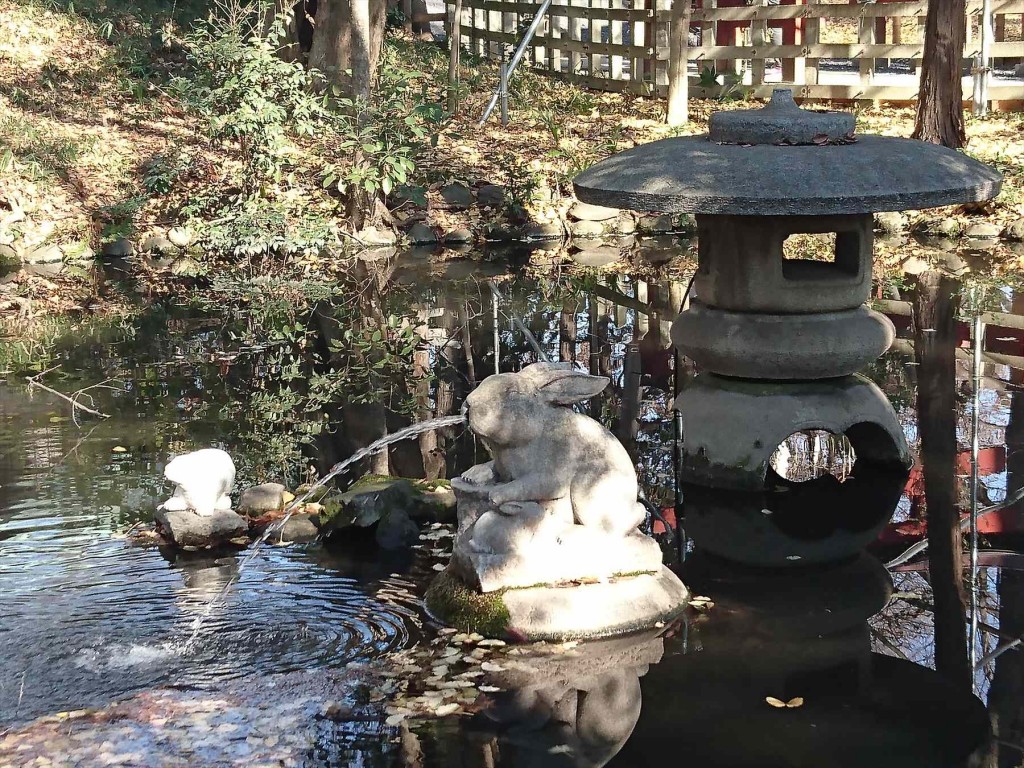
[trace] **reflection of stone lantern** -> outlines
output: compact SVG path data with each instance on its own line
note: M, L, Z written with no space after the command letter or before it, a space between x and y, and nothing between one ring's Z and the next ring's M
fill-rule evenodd
M912 459L896 414L878 387L855 373L885 352L895 335L889 319L863 306L871 291L873 212L924 208L988 199L998 194L1001 178L996 171L958 152L917 141L876 136L854 137L854 116L850 113L805 111L796 106L789 90L777 90L765 109L715 113L707 136L665 139L625 151L591 167L575 180L577 198L588 203L625 208L696 214L700 242L694 299L672 327L676 347L697 362L703 371L678 399L684 430L681 480L742 495L751 527L763 526L761 497L779 486L769 461L778 446L796 431L817 429L848 437L857 457L852 478L906 471ZM889 521L891 506L842 543L829 536L791 551L779 546L767 560L781 564L833 560L861 548ZM786 259L784 244L790 234L829 234L835 239L831 260ZM708 536L706 545L722 554L767 565L765 556L750 558L723 542L733 536ZM701 527L717 516L709 513L702 519L688 520L688 531L702 544Z

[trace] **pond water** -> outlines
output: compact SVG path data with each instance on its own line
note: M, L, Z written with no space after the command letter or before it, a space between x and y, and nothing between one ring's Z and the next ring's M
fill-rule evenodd
M240 555L199 556L128 546L124 531L150 519L167 492L162 469L173 454L213 444L235 455L241 484L267 479L299 482L408 421L454 413L474 383L496 369L513 370L538 359L568 360L613 378L611 389L587 407L625 442L636 462L645 496L661 508L675 508L673 395L693 374L692 365L672 355L668 328L684 297L689 261L635 275L566 270L507 260L432 262L413 252L392 262L364 264L359 293L322 297L313 311L288 312L302 303L259 283L222 288L222 302L157 301L115 334L76 333L59 343L62 378L45 379L65 393L81 389L109 419L70 418L68 404L13 377L0 387L0 729L55 711L104 704L155 686L201 687L219 681L293 670L338 670L418 644L436 633L420 602L436 561L423 552L388 553L369 548L267 547L240 572ZM894 570L891 599L883 562L916 541L925 505L922 467L917 465L875 553L837 570L768 577L689 555L683 580L716 603L660 635L593 644L578 662L517 681L486 713L414 727L419 757L384 738L381 722L343 727L330 737L338 743L362 743L358 753L337 747L308 757L308 765L425 766L654 765L677 753L681 762L721 766L1019 765L1024 756L1024 657L1018 649L988 655L1024 633L1024 557L1016 554L1024 520L1019 502L987 518L972 625L954 616L973 644L973 694L947 682L948 657L936 658L936 626L951 619L933 606L933 596L957 587L935 582L918 558ZM985 294L960 312L992 311L979 403L979 504L996 505L1022 488L1024 348L1024 307L1012 288L981 279ZM907 287L882 280L877 295L899 329L899 343L867 373L892 400L915 454L922 448ZM413 476L454 476L483 453L461 428L448 428L360 468ZM952 493L961 510L968 510L972 428L969 342L960 324L955 379L942 383L955 406ZM803 477L843 472L849 446L798 433L786 447L790 471ZM231 579L237 581L210 613L193 654L181 652L195 620ZM367 316L384 332L358 347ZM315 348L334 355L331 365L308 362ZM803 702L790 707L766 706L766 696ZM998 740L985 738L994 720Z

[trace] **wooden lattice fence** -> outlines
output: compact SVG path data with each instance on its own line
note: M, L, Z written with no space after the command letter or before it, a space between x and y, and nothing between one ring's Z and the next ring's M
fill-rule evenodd
M743 0L698 0L691 19L689 51L691 95L717 96L723 87L709 84L709 67L717 74L735 73L751 95L765 98L779 82L792 84L797 96L806 98L870 101L911 101L917 96L927 1L850 3L783 0L760 0L752 5ZM665 95L668 81L668 31L672 0L554 0L524 62L551 74L599 89ZM539 3L504 0L464 0L461 24L464 45L476 54L496 59L516 45L539 7ZM1021 37L1024 0L992 0L996 42L991 44L992 59L1002 67L990 82L989 95L994 102L1024 102L1024 75L1013 76L1014 64L1024 61L1024 44ZM977 53L981 0L968 0L968 40L964 50L965 100L970 100L970 72Z

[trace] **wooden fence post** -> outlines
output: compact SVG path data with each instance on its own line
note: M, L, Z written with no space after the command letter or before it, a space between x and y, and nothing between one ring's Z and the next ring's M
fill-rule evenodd
M685 124L688 120L688 39L691 11L691 0L673 0L669 33L668 92L668 98L666 122L670 127Z
M862 53L859 59L859 82L862 92L859 102L864 103L873 101L865 95L872 84L874 73L874 59ZM870 46L874 44L875 27L873 18L862 15L858 19L858 42L862 45Z
M624 57L620 54L609 54L609 67L608 76L612 79L618 80L622 79L623 73L623 65ZM610 43L613 45L621 45L623 42L623 32L624 22L620 20L613 20L610 24ZM613 8L617 8L621 9L625 7L623 0L611 0L610 5Z
M821 19L815 16L804 19L804 43L808 46L816 46L820 44ZM804 77L803 81L805 85L817 85L819 81L819 58L806 57L804 67ZM816 6L819 0L807 0L807 6Z
M751 19L750 34L750 43L756 52L751 61L751 85L756 88L764 83L766 61L763 51L764 47L771 44L772 39L769 33L768 20L763 16L756 15ZM761 0L754 5L757 10L768 7L767 0Z

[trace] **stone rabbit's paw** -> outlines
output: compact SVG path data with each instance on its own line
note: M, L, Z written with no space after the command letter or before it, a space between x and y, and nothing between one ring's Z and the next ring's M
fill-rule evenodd
M474 485L490 485L494 483L496 479L494 473L492 463L486 463L473 466L466 470L460 477L465 481Z

